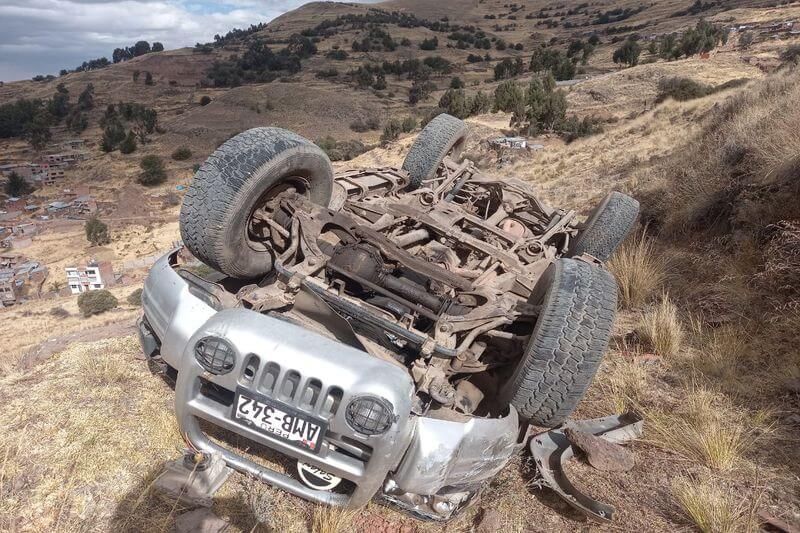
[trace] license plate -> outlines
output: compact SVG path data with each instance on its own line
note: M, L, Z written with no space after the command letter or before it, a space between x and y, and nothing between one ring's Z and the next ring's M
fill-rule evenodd
M234 403L233 419L266 434L280 439L300 448L318 452L320 444L326 428L326 423L311 418L293 408L275 400L261 395L256 396L248 391L237 391Z

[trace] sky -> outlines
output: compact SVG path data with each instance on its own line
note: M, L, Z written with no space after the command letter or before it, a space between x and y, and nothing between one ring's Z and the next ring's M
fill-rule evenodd
M106 57L110 60L114 48L131 46L138 40L162 42L167 50L212 41L215 34L223 34L236 27L245 28L260 22L266 22L309 1L304 0L5 0L0 0L0 81L28 79L38 74L57 74L62 68L72 69L89 59Z

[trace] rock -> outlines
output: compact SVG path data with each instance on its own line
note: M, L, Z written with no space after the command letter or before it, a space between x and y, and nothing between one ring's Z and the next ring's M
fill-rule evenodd
M475 530L476 533L496 533L503 530L503 517L499 511L491 509L484 509L480 515Z
M202 508L185 513L179 516L176 521L176 533L222 533L230 530L230 525L225 521L221 519L208 509Z
M632 452L617 444L612 443L600 437L570 427L566 427L564 432L572 444L584 452L590 465L599 470L608 471L628 471L632 469L635 463L634 456Z

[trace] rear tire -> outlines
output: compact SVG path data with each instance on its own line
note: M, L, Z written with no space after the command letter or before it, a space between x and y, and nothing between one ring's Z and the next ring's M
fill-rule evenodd
M454 155L461 152L468 130L467 124L461 120L448 114L440 114L428 123L415 140L405 158L402 169L408 172L411 178L406 190L413 190L419 188L425 180L434 179L439 166L448 154Z
M320 205L327 205L331 198L333 183L333 171L327 155L310 141L292 132L278 128L254 128L239 134L225 142L206 161L197 172L184 197L180 215L180 231L184 243L193 255L214 269L236 278L251 279L268 273L272 267L272 257L264 243L251 238L248 229L253 210L261 206L272 191L289 185Z
M577 260L563 258L556 261L548 270L541 282L547 284L542 306L541 311L528 344L518 365L500 395L516 408L522 418L537 426L552 427L559 425L571 414L583 397L600 364L609 340L616 308L617 286L613 276L602 267Z
M573 256L579 256L585 253L591 255L600 261L607 261L626 237L634 225L639 212L639 202L633 198L620 192L612 191L604 199L590 214L582 230L571 244L569 254Z

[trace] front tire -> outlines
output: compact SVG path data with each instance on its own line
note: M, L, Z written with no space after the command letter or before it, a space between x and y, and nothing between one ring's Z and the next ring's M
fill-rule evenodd
M522 418L540 427L554 427L564 422L582 399L598 368L608 344L616 309L617 287L613 276L602 267L577 260L563 258L555 261L541 281L548 284L539 316L527 346L519 363L500 395L516 408Z
M571 256L579 256L585 253L590 255L602 262L607 261L632 229L638 215L640 206L638 201L631 197L622 193L614 191L606 196L603 200L590 214L581 231L571 244L569 252Z
M424 181L434 178L441 163L447 155L455 156L461 152L468 130L467 124L461 120L448 114L440 114L428 123L414 141L404 161L402 169L409 173L410 182L406 190L413 190L419 188Z
M248 130L228 140L215 151L198 170L184 197L180 215L180 229L183 242L194 256L213 268L230 276L243 279L256 278L269 272L272 267L272 257L267 246L250 235L249 226L253 212L264 203L271 193L292 188L320 205L327 205L331 197L333 185L333 171L327 155L318 147L303 137L284 129L263 127Z

